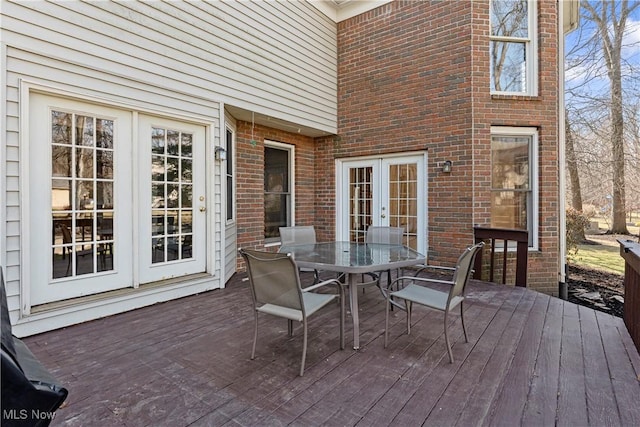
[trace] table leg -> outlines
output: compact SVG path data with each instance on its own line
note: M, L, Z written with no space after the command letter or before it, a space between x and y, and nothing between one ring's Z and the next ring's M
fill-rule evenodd
M350 301L350 305L353 324L353 346L354 350L359 350L359 319L358 296L358 287L353 274L346 273L345 282L349 285Z

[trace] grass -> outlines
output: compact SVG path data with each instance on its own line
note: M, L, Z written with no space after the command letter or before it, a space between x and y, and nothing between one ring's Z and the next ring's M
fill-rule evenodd
M586 244L578 245L578 252L575 254L567 254L567 261L578 266L624 275L624 260L620 255L619 245L616 240L604 239L597 234L593 235L588 234L586 238L601 244ZM639 214L634 214L627 226L628 230L631 234L630 238L635 240L634 236L638 236L640 232L640 226L635 224L640 218ZM591 220L598 223L598 231L603 234L609 227L608 223L602 218L595 217Z
M599 245L579 245L577 254L568 255L568 262L579 266L591 268L623 275L624 273L624 260L620 255L620 251L619 246Z

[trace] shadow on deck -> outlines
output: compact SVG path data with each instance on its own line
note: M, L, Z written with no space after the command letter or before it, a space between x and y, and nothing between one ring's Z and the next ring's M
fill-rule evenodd
M289 425L306 426L467 425L640 425L640 358L621 319L526 289L475 281L470 284L465 310L470 342L464 343L459 316L451 316L455 364L449 363L443 336L442 313L416 306L411 336L405 334L404 312L393 311L389 348L383 349L384 302L377 289L368 289L361 299L361 351L352 351L350 317L346 327L347 349L339 351L337 310L328 308L311 319L305 377L298 376L302 343L298 327L289 339L286 321L262 315L255 361L250 359L253 325L249 290L240 273L225 288L54 331L25 339L32 351L70 391L66 404L58 412L51 426L154 426Z

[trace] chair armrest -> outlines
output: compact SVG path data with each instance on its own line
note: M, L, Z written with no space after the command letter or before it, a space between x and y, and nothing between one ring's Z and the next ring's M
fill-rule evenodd
M303 292L309 292L319 288L325 286L332 284L336 284L341 288L342 284L339 280L335 279L330 279L318 283L316 284L302 289Z

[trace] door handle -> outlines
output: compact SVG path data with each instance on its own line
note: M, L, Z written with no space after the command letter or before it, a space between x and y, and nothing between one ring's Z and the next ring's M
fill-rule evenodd
M386 216L387 215L383 214L382 213L381 218L386 218Z
M206 211L206 207L202 206L200 208L199 206L199 210L200 212L204 212Z

